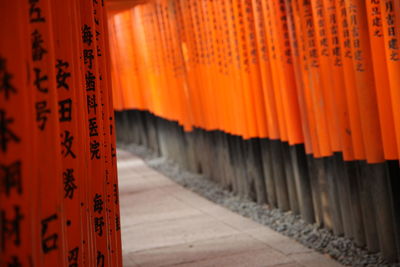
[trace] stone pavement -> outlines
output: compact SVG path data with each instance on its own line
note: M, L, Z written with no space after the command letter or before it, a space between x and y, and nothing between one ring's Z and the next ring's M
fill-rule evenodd
M282 267L311 266L317 267L326 266L342 266L326 257L303 246L295 241L272 230L215 204L184 188L147 166L142 160L126 151L118 150L119 183L121 210L122 236L124 266L218 266L278 266Z

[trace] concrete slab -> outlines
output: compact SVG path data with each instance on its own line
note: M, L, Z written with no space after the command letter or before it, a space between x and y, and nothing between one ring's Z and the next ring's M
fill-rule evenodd
M317 267L322 267L320 266L329 267L337 267L344 266L333 260L328 256L325 256L313 251L309 253L300 253L292 254L291 253L290 258L294 259L294 260L304 266Z
M266 227L232 212L209 201L198 195L183 188L161 174L149 168L142 160L126 151L118 150L118 164L119 172L122 234L124 266L225 266L276 266L285 267L308 266L339 266L341 265Z
M235 235L192 242L189 242L181 245L165 247L128 254L131 259L136 259L138 264L142 266L168 266L182 264L190 264L194 262L205 261L222 257L234 256L234 255L257 250L274 251L262 243L252 238L245 234L235 234ZM277 259L280 257L283 263L284 259L288 259L281 254L277 254Z
M126 231L123 232L124 238L123 246L131 251L137 251L181 244L218 237L222 237L232 235L239 232L218 221L211 217L202 215L191 216L184 218L160 221L161 222L125 226ZM138 242L134 242L137 240L141 240Z
M182 202L172 197L167 197L161 200L150 196L146 201L141 198L132 198L129 204L125 204L121 207L121 211L126 217L122 219L122 225L134 225L138 224L151 223L168 220L187 217L197 215L201 215L201 212L186 205ZM159 194L163 192L158 190L154 190L150 192L142 193L139 195L146 195L158 193ZM144 205L138 205L138 203L142 203ZM142 200L144 201L137 201Z
M223 266L236 267L273 266L281 266L281 264L285 264L290 263L295 264L290 259L279 253L273 250L269 249L259 249L257 250L245 251L241 253L221 257L211 258L202 261L198 261L180 265L176 265L183 267L187 266L216 267Z
M266 230L262 230L259 228L257 229L252 229L245 232L251 236L262 242L287 255L298 253L308 253L312 251L312 250L304 246L296 241L291 239L276 232L268 228Z
M123 253L123 267L139 267L140 265L136 263L130 258L128 254Z

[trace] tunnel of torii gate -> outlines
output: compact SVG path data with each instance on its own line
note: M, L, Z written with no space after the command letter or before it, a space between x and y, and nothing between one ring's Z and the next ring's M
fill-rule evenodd
M123 266L121 238L121 221L117 164L117 143L120 151L142 149L153 155L167 159L184 171L214 182L215 186L255 205L268 214L277 213L290 217L330 237L322 240L310 235L306 245L349 265L356 264L346 251L362 251L382 264L394 264L400 260L400 42L400 0L208 0L0 0L0 176L0 266ZM347 241L345 248L334 244L339 239Z

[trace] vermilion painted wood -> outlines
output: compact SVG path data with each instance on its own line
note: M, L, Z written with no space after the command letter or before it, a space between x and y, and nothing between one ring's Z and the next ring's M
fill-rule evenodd
M82 139L87 137L82 135L81 122L83 109L78 106L82 103L78 99L83 96L78 91L84 90L81 86L82 82L79 64L79 56L74 37L76 33L73 27L69 27L74 23L73 9L72 2L65 2L56 4L54 0L52 4L54 28L53 26L55 56L54 67L56 76L57 84L58 119L60 124L60 134L62 142L66 141L67 139L71 140L71 154L66 156L63 154L61 165L61 171L59 175L63 182L63 187L62 196L65 213L65 218L63 222L65 230L65 242L66 248L65 261L69 264L75 263L82 265L83 261L82 252L83 254L83 230L81 227L82 222L80 191L85 189L83 180L87 179L86 173L80 162L86 156L85 151L82 145Z
M33 166L32 162L33 156L33 142L32 133L36 125L34 124L35 116L33 108L33 93L28 75L30 70L26 68L26 62L30 61L30 36L28 31L27 4L24 0L4 3L0 8L0 33L7 37L0 43L1 79L0 107L2 126L2 134L0 153L1 178L0 195L0 211L3 223L8 227L14 222L18 225L18 229L11 229L5 236L4 242L0 246L0 266L7 266L14 263L19 263L25 266L30 263L33 250L38 244L31 239L38 236L32 233L33 219L37 223L38 217L31 212L37 199L37 190L31 190L34 184ZM5 25L13 25L13 27L5 27Z
M334 152L343 152L345 160L361 159L371 162L380 162L397 154L394 133L398 135L396 110L382 103L389 101L394 89L380 91L371 81L384 75L376 73L378 60L390 65L387 60L369 58L361 60L369 65L368 74L357 72L358 40L350 35L350 2L323 0L314 0L309 4L296 0L280 2L268 1L231 2L203 1L176 2L159 0L142 3L130 1L112 1L108 5L129 5L134 15L132 28L134 48L138 64L146 66L147 71L134 69L139 81L139 88L122 90L126 96L141 91L146 102L141 108L148 109L171 120L176 120L188 130L195 126L210 130L216 129L240 135L245 138L258 137L271 137L294 144L305 143L307 153L311 153L316 157L330 156ZM370 53L370 32L363 30L361 46L365 53ZM228 67L221 68L221 58L230 58ZM117 9L110 8L110 16L119 17ZM360 11L361 22L366 23L366 11ZM117 26L116 32L123 32L124 27L130 27L126 24ZM269 60L257 62L260 58L260 52ZM116 78L115 85L127 78ZM389 75L387 80L393 84L395 79ZM154 40L159 41L163 46L154 45ZM224 31L228 38L229 42L224 42ZM219 24L228 21L225 29ZM224 68L231 71L222 75ZM264 35L260 32L264 26ZM142 90L144 85L149 90Z

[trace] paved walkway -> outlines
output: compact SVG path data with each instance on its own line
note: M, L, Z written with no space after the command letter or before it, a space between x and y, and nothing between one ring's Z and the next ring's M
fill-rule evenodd
M219 266L277 266L284 267L307 266L341 266L336 262L307 248L296 242L246 218L231 212L183 188L156 171L150 168L139 158L125 151L118 150L118 164L119 174L122 221L122 231L124 266Z

